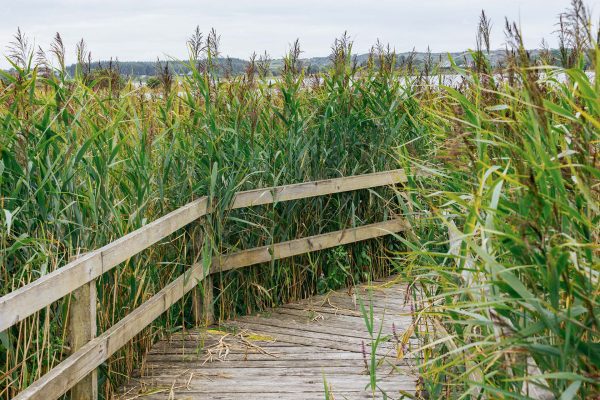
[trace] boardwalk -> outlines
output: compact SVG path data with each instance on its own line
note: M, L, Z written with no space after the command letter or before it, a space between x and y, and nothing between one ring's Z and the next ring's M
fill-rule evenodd
M370 379L365 365L370 363L371 341L357 298L362 296L369 305L367 287L363 285L286 305L255 316L247 316L204 330L187 331L158 342L147 356L144 366L121 392L120 399L242 399L246 400L271 399L325 399L325 380L334 399L362 399L373 398L370 388L366 389ZM383 319L382 335L388 339L378 346L376 352L379 365L377 369L378 386L394 399L400 398L402 392L414 393L417 379L413 361L397 356L410 336L412 320L405 293L406 285L389 281L374 283L371 288L376 334ZM384 398L380 391L374 398Z
M246 317L206 331L188 332L158 344L145 363L139 367L142 377L125 390L124 398L146 395L167 398L232 398L249 397L245 393L256 393L263 399L278 393L290 399L298 393L301 399L313 394L319 397L320 386L326 380L332 389L360 397L366 383L364 366L369 362L371 335L367 335L353 293L345 296L341 293L285 306L261 317ZM205 287L201 301L204 317L212 315L213 294L212 275L259 264L390 235L397 235L411 229L409 222L391 210L393 218L369 224L228 253L211 259L208 265L199 260L134 310L100 333L97 328L97 307L97 278L177 231L211 213L213 200L203 196L97 249L81 255L62 267L5 295L0 298L0 332L10 328L70 294L69 315L66 321L71 354L19 393L14 400L55 400L70 391L73 400L98 400L97 369L145 328L200 284ZM237 209L402 184L408 179L404 171L399 169L374 173L235 192L228 209ZM413 379L397 353L403 341L392 336L392 325L404 330L410 324L405 303L401 285L377 290L373 300L376 312L383 316L385 309L391 317L385 320L385 334L394 338L378 348L371 360L390 371L378 375L380 389L392 394L414 390ZM252 360L259 363L250 370Z

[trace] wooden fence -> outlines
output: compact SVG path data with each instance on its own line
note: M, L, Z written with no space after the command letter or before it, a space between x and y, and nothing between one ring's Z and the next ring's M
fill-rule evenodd
M208 323L212 320L212 291L211 274L378 237L405 230L410 227L405 220L398 218L363 226L284 242L223 255L213 260L206 271L201 260L105 332L96 337L96 286L95 279L123 262L211 211L208 197L202 197L97 250L84 254L63 267L0 298L0 333L70 293L73 295L69 318L69 326L72 354L42 377L20 393L15 399L56 399L72 388L72 397L77 400L97 398L96 368L185 295L201 283L206 288L200 307ZM260 189L239 192L235 194L230 208L235 209L403 183L407 181L404 171L400 169L390 171Z

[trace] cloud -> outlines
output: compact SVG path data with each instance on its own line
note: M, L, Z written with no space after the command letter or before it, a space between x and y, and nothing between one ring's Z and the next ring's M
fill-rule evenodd
M18 26L42 47L47 48L55 32L60 32L70 53L67 61L73 62L75 43L84 37L95 59L148 60L167 56L184 57L186 53L185 41L197 24L205 33L214 26L221 35L222 53L237 57L246 57L254 51L261 52L265 50L275 57L281 56L292 41L299 37L306 56L327 55L332 41L346 30L355 39L355 51L364 52L378 39L389 43L399 51L423 50L430 46L433 51L463 50L473 46L476 26L480 11L484 8L494 23L492 40L495 47L500 47L505 39L502 31L505 16L520 22L523 29L527 47L537 47L543 37L551 44L556 43L552 35L558 15L569 4L564 0L486 0L475 2L471 0L422 0L418 2L403 0L305 0L301 2L229 0L225 2L190 0L174 0L167 2L155 0L138 1L108 0L56 0L52 1L27 0L11 2L2 9L4 23L0 28L0 44L3 54ZM0 66L6 66L5 60L0 60Z

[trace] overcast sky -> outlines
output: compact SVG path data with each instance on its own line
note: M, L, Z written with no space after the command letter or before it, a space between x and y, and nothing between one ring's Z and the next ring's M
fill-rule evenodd
M18 27L45 49L56 32L60 32L69 52L67 61L72 62L75 55L75 42L84 37L95 60L117 57L121 60L152 60L171 57L182 58L186 55L186 39L198 24L204 33L214 27L221 36L221 48L224 55L246 58L254 51L260 53L266 50L274 59L283 55L291 42L299 37L304 57L329 55L330 44L346 30L354 40L356 52L363 53L378 39L390 44L399 52L415 48L422 52L429 45L434 52L462 50L473 47L476 27L480 10L484 8L493 21L493 45L498 48L504 41L503 27L505 15L521 24L528 48L538 47L543 37L554 47L556 43L554 32L558 14L569 6L569 0L303 0L299 1L249 0L205 1L201 0L0 0L0 44L3 54L0 65L6 68L6 49ZM600 9L600 0L587 0L596 17Z

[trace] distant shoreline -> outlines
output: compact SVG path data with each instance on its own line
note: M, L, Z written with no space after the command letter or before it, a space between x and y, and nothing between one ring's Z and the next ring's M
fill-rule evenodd
M428 59L435 66L442 64L442 68L451 69L450 57L460 67L467 67L473 60L471 51L467 50L460 52L438 52L434 53L420 52L409 52L395 53L398 65L412 62L412 66L418 70L422 69ZM144 79L156 75L157 61L123 61L114 59L95 61L91 62L91 69L107 68L111 65L118 70L121 75L136 78ZM219 57L216 62L220 75L240 76L244 74L250 61L241 58L225 57ZM310 73L320 72L331 66L331 60L329 56L304 58L299 60L303 67ZM169 67L175 75L185 75L188 71L185 60L160 60L163 67L168 63ZM490 51L488 57L493 67L499 67L506 57L506 49ZM278 76L283 66L283 57L270 60L270 71L273 76ZM369 58L369 53L352 55L354 61L360 66L366 64ZM533 59L538 58L542 50L538 49L527 50ZM67 73L74 75L77 64L71 64L66 67ZM546 50L558 59L559 49Z

